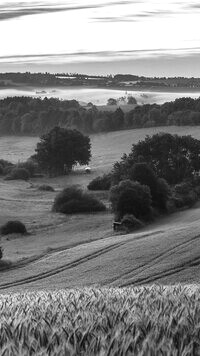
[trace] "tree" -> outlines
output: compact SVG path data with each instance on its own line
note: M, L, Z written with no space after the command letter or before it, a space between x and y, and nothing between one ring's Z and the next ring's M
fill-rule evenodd
M166 209L166 205L168 200L171 193L170 188L166 181L162 178L158 178L153 170L147 163L143 162L138 162L126 169L121 168L121 171L115 172L116 175L112 176L112 180L116 181L120 181L125 179L129 179L132 181L138 181L141 185L145 185L149 187L151 193L152 199L152 205L157 208L162 210ZM143 157L138 157L138 160L143 160Z
M0 245L0 261L3 257L3 249Z
M184 136L172 135L168 133L159 133L152 136L153 137L148 136L143 140L138 142L137 144L133 144L131 154L123 156L121 162L117 162L114 166L114 175L119 179L120 176L126 172L137 163L142 160L152 167L157 177L163 178L170 184L176 184L181 182L184 180L192 177L194 173L200 171L200 141L191 137L190 135Z
M112 175L109 173L101 176L99 176L93 179L87 186L88 190L94 190L92 191L99 190L109 190L111 186Z
M132 96L128 96L127 104L130 105L137 105L137 100Z
M118 130L122 128L124 124L124 113L121 108L119 108L113 113L112 117L113 115L113 119L112 121L113 125L113 129Z
M117 100L113 98L109 98L107 102L107 105L117 105Z
M162 178L158 178L152 168L145 163L136 163L130 171L129 176L130 180L138 181L140 184L145 185L149 187L151 193L153 206L157 207L161 209L165 209L167 201L170 195L170 189L166 181Z
M40 137L40 141L37 145L36 149L36 153L33 157L38 163L40 167L51 175L59 175L71 170L73 166L78 163L82 165L89 163L91 156L91 149L90 138L80 133L79 131L56 127L48 133Z
M151 214L151 195L150 190L147 186L139 184L138 182L133 182L129 180L122 180L119 184L112 187L110 193L110 199L112 206L112 208L115 214L117 219L122 219L124 215L129 214L133 215L139 219L144 219L144 220L149 218Z

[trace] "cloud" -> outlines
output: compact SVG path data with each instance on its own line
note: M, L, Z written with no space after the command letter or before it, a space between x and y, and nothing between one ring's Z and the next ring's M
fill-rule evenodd
M200 8L200 4L198 3L193 2L188 4L185 6L185 7L189 9L193 9Z
M0 9L0 20L8 20L14 18L31 15L41 14L48 13L58 12L69 11L87 9L96 7L94 5L80 6L34 6L34 3L32 6L26 7L28 6L23 6L16 8L14 8Z
M5 3L4 5L0 5L0 21L24 16L40 14L57 12L70 11L89 9L101 8L104 7L120 5L127 5L133 3L133 1L129 0L121 0L123 1L118 1L103 3L91 4L79 5L75 6L67 5L58 5L54 6L50 4L48 5L44 3L33 2L29 2L28 6L26 2Z
M132 22L137 21L141 19L148 18L152 18L164 16L169 16L173 15L173 12L170 10L157 10L153 11L145 11L138 13L136 13L132 15L128 14L128 15L121 16L97 17L93 18L94 21L103 22Z
M192 11L194 14L196 9L197 10L200 9L200 3L196 2L192 2L190 3L185 4L181 7L184 8L182 9L189 13L190 12Z
M0 63L13 64L40 64L44 63L48 64L55 63L59 64L70 63L78 63L103 61L107 62L112 61L127 60L134 59L163 58L186 57L198 55L200 54L200 47L194 47L192 48L182 48L178 49L168 48L163 49L161 48L153 49L118 51L82 51L84 52L77 51L77 52L54 54L56 53L42 54L18 55L4 56L0 56Z
M64 11L66 9L62 8L50 8L46 7L48 8L36 8L13 10L5 11L1 11L0 9L0 21L4 20L8 20L14 18L30 15L39 14L49 13L54 12Z

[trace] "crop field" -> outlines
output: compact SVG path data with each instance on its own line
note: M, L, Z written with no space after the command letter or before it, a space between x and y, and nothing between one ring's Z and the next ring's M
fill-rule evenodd
M86 356L200 356L200 286L200 228L199 224L200 202L190 209L161 217L154 222L133 233L127 234L115 233L112 229L113 215L110 210L96 214L79 214L68 216L52 212L52 206L55 196L63 187L73 184L78 184L84 187L96 176L110 170L113 163L121 157L124 152L129 152L131 145L149 134L161 131L160 128L152 129L132 130L92 136L92 174L85 174L83 169L79 168L68 176L52 178L35 178L30 181L5 181L0 178L0 225L11 219L22 221L27 227L29 234L24 236L15 234L0 237L4 253L3 258L0 262L0 355L5 356L49 355ZM30 153L37 138L10 138L9 144L13 151L5 148L4 153L14 152L16 160L18 153ZM189 134L200 138L200 128L175 128L171 127L161 130L174 133ZM96 194L109 208L108 192L92 192ZM38 187L44 183L49 184L54 188L54 192L39 191Z
M122 287L149 284L156 282L164 284L185 283L199 283L200 279L200 229L199 225L200 207L198 203L194 208L162 217L153 223L134 233L128 234L117 234L112 231L113 215L109 209L105 212L94 214L79 214L68 216L52 212L52 206L55 196L63 187L73 184L78 184L84 187L96 176L111 169L113 162L120 158L124 152L129 152L132 143L142 139L145 135L160 131L160 128L123 131L100 135L93 135L92 140L92 148L93 156L91 165L92 173L87 175L80 168L68 176L52 178L48 177L33 179L29 182L0 180L0 225L9 220L20 220L26 225L29 235L25 236L18 235L0 236L0 243L4 251L3 260L0 264L0 291L13 292L24 290L58 289L91 286L103 286ZM33 141L19 137L8 141L14 152L30 152ZM200 128L178 128L168 127L169 132L185 134L190 133L196 137L200 137ZM41 192L37 187L44 183L49 184L54 188L56 192ZM98 196L109 208L108 194L98 192ZM8 263L12 268L3 271L3 266ZM7 149L0 151L5 153ZM23 143L25 147L23 151Z
M166 287L153 285L149 287L123 288L92 288L61 290L50 292L46 291L27 293L1 294L0 299L1 320L0 329L0 341L1 355L7 356L12 355L39 355L96 356L120 356L174 355L189 356L199 355L200 351L199 337L200 329L200 289L196 286L176 286Z

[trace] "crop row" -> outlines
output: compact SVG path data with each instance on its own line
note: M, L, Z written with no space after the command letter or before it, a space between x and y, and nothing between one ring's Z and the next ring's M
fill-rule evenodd
M22 293L1 294L0 299L0 354L4 356L17 355L23 356L32 355L64 355L69 356L73 355L102 356L157 355L182 355L200 355L200 288L193 286L177 286L171 287L151 286L145 287L116 289L116 288L92 288L52 291L42 291Z

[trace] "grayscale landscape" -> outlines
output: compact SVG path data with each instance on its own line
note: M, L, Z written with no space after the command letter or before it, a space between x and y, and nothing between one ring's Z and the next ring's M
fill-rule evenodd
M192 2L168 0L161 3L141 0L77 1L60 0L24 1L8 0L0 4L1 49L0 54L0 330L0 356L48 355L53 356L161 356L196 356L200 354L200 221L200 77L199 62L200 48L199 25L200 7L197 0Z

